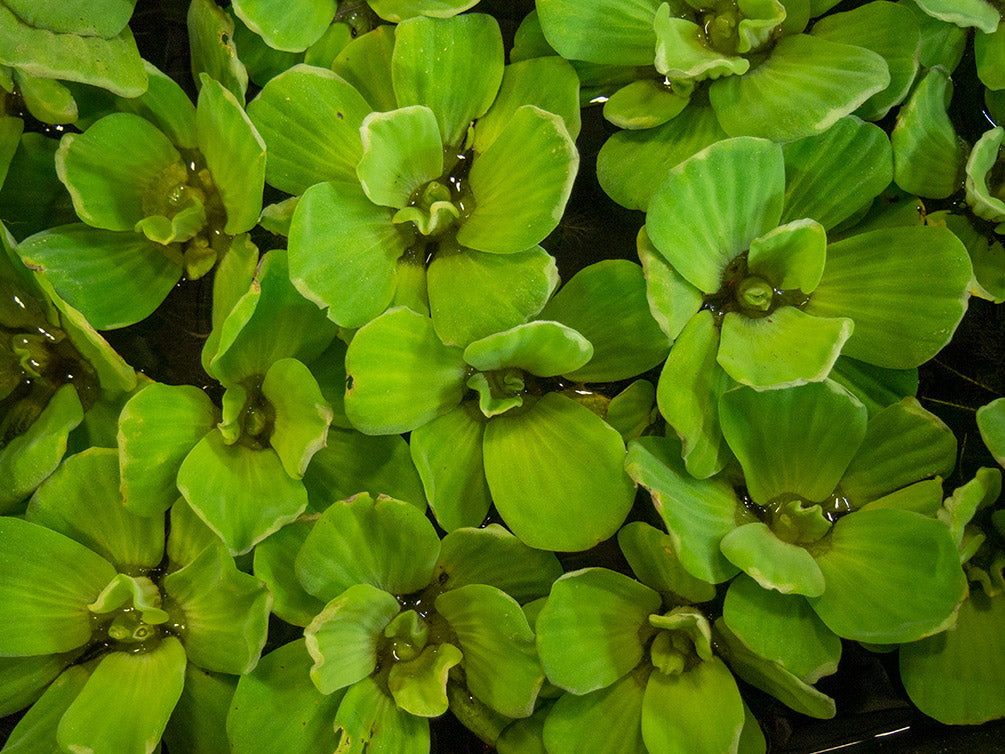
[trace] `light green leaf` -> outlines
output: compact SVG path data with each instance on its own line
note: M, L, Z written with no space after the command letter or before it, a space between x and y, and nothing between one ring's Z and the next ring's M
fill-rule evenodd
M235 676L211 673L191 663L186 666L185 681L182 693L165 730L163 740L167 746L196 754L214 754L229 747L225 725L228 712L238 681Z
M255 577L263 581L273 597L272 611L281 619L296 626L306 627L323 608L324 603L306 592L296 577L294 564L296 556L313 527L314 520L305 517L292 522L270 536L255 548L253 566Z
M3 690L0 694L0 714L6 716L28 707L38 700L50 685L77 656L80 652L72 652L68 654L0 657L0 683Z
M452 643L428 645L413 659L403 662L395 662L388 675L388 687L399 710L420 717L438 717L447 711L449 704L447 693L447 681L450 670L462 661L462 653Z
M955 618L955 608L966 593L966 580L959 564L959 555L949 529L942 522L908 511L888 509L856 511L838 520L824 550L814 555L827 583L822 596L809 599L811 606L832 631L844 638L875 643L899 643L913 641L945 629ZM899 595L897 600L890 600L891 594Z
M950 339L966 309L972 271L966 248L946 228L919 226L881 229L853 236L829 245L824 276L805 309L807 314L825 317L849 317L854 320L854 331L842 350L849 356L883 367L898 369L913 368L933 357Z
M993 34L981 33L975 33L974 40L974 47L978 76L981 81L988 89L995 90L1005 89L1005 74L1001 73L1005 65L1005 27L1000 22L997 29Z
M552 321L534 321L493 334L469 344L463 351L464 360L476 369L484 372L509 368L518 368L539 377L550 377L575 371L588 362L593 354L593 347L580 333L560 323Z
M350 345L346 356L347 386L345 403L347 416L355 426L370 434L393 434L414 429L449 411L459 403L463 392L465 366L460 349L442 344L435 334L431 320L402 306L390 310L359 330Z
M847 389L867 407L871 416L889 405L909 396L914 396L918 389L918 369L902 370L886 369L859 361L843 355L835 363L829 378L842 385Z
M917 0L917 4L928 14L943 21L963 27L976 27L986 33L993 33L999 24L999 15L997 11L990 3L983 0Z
M865 407L839 385L829 381L792 388L759 392L748 387L740 387L725 393L719 400L719 411L723 434L742 466L747 487L753 500L766 506L784 496L793 495L812 502L822 502L833 494L848 466L866 436L867 414Z
M684 754L695 751L733 751L738 744L745 717L743 705L736 682L726 665L717 656L697 664L680 674L668 675L656 669L649 676L642 704L641 730L647 749L672 754Z
M467 526L477 526L482 523L492 503L483 468L483 441L485 420L468 402L413 430L409 442L411 456L438 524L448 532Z
M574 754L594 748L613 754L648 754L642 739L641 720L645 680L637 674L628 674L608 687L583 696L564 694L553 705L545 721L543 738L547 752L554 754Z
M392 60L396 27L392 25L380 25L372 30L353 39L339 54L331 65L332 70L353 86L371 106L371 110L383 112L394 110L398 107L393 88L392 77Z
M274 426L270 439L270 444L279 456L287 473L294 478L302 478L314 454L325 445L328 429L332 419L332 411L322 396L316 382L309 369L295 358L277 360L269 369L262 384L262 394L275 411Z
M372 8L381 18L396 23L408 18L421 15L443 18L451 17L468 9L477 4L478 0L373 0Z
M446 19L417 17L403 21L396 29L392 68L394 89L399 106L422 105L430 108L436 116L443 144L459 148L464 141L469 125L487 111L497 94L503 77L504 55L501 34L496 20L484 14L469 14ZM475 60L479 61L478 66L470 63Z
M1005 468L1005 399L999 398L977 409L976 420L980 434L985 444L999 464Z
M671 536L641 521L634 521L625 525L618 533L618 544L636 577L643 583L661 594L665 604L678 603L681 599L691 602L707 602L714 598L715 590L712 585L691 575L682 565L674 549Z
M160 518L141 518L124 507L119 487L118 454L113 448L90 448L66 459L54 473L41 485L32 498L26 513L27 520L63 534L105 558L120 570L149 569L159 565L164 553L164 523Z
M172 79L149 62L144 60L143 65L148 78L148 87L140 97L118 98L114 102L116 110L141 116L152 123L178 147L188 149L196 149L195 122L195 107L183 89Z
M264 656L253 672L240 678L227 719L226 733L235 751L256 751L265 754L287 754L291 752L334 751L339 739L331 724L344 694L338 692L328 695L320 694L310 679L310 670L313 663L302 638L282 646Z
M398 614L400 607L393 596L368 584L360 583L348 588L338 597L327 604L305 631L306 646L314 661L309 675L321 694L329 694L351 685L371 674L376 666L378 645L385 627Z
M198 145L219 192L226 212L225 233L235 235L251 230L257 224L261 210L266 168L266 143L257 131L234 94L206 74L200 74L201 87L196 114L196 131Z
M751 241L777 226L782 212L784 185L784 167L781 147L761 139L742 138L717 142L673 168L651 198L646 217L646 230L655 246L683 278L706 294L714 293L720 287L723 271L732 259L749 248Z
M197 88L201 90L205 85L201 77L205 73L232 93L240 105L244 105L249 76L244 63L238 57L234 41L236 25L233 16L211 0L194 0L188 7L187 20L191 72Z
M441 244L428 268L428 295L431 314L436 332L443 344L463 347L474 341L521 324L540 312L560 283L555 259L538 246L512 254L500 255L480 252L459 247L447 249Z
M689 97L680 95L661 82L648 79L640 79L620 88L604 104L603 113L606 120L622 129L638 130L658 127L677 117L689 103Z
M5 754L34 754L45 751L57 752L56 733L61 719L67 709L83 688L90 675L90 671L82 665L75 665L66 669L46 690L13 729L4 747Z
M115 329L141 321L155 310L181 277L182 268L179 262L164 253L164 248L147 240L142 235L95 229L80 223L55 227L27 238L17 248L23 262L45 277L62 299L81 312L96 329Z
M165 594L184 612L184 625L179 631L179 638L183 640L188 660L206 670L239 675L250 672L257 663L265 643L272 598L262 582L253 576L240 571L221 543L204 549L192 562L164 577L163 584Z
M497 509L508 527L530 547L566 551L584 550L613 535L624 520L634 500L634 485L623 469L625 448L619 434L585 406L556 393L548 393L524 413L510 412L492 419L486 428L483 448L486 478ZM551 473L561 468L562 474Z
M378 316L391 303L397 283L397 261L411 245L414 232L410 227L392 223L390 209L372 204L358 183L333 182L318 185L308 190L297 205L290 228L289 247L291 279L301 294L319 306L328 308L328 316L343 327L360 327ZM317 249L326 249L328 253L318 254Z
M443 146L435 115L429 108L422 106L410 106L384 113L372 113L365 118L361 127L363 153L356 171L363 189L372 202L379 205L398 208L406 206L415 192L426 183L440 177L443 172Z
M619 573L603 568L588 568L566 574L555 582L550 595L536 622L538 652L549 681L578 696L607 687L634 669L642 659L646 641L656 631L648 623L649 615L659 610L662 601L655 591Z
M819 596L825 589L824 577L809 552L801 546L784 541L774 534L768 526L760 521L737 527L724 536L720 544L723 554L735 565L741 569L765 589L778 591L783 594L797 594L809 596Z
M45 29L56 32L108 38L117 34L125 27L131 16L136 0L110 0L99 8L93 8L84 0L69 0L56 6L44 5L40 6L28 0L5 0L5 4L24 22L38 29Z
M731 76L712 82L709 91L710 100L723 129L732 136L748 135L765 137L780 141L788 141L824 131L844 116L853 112L874 94L883 90L891 83L886 61L880 55L865 48L834 42L803 34L783 37L760 66L742 76Z
M722 53L706 41L707 36L702 27L690 20L672 17L669 3L663 3L657 11L654 22L657 39L655 51L655 66L657 71L671 81L699 81L746 74L751 64L746 58Z
M1005 129L999 126L988 131L978 140L969 156L966 165L966 179L965 183L967 202L977 216L992 222L1005 222L1005 201L995 195L994 190L989 183L993 170L998 162L1002 142L1005 137Z
M51 124L75 123L78 118L78 105L69 89L58 81L50 78L37 78L28 75L16 67L13 71L13 78L26 108L32 116L44 123Z
M455 632L462 653L466 686L472 694L498 712L513 718L529 716L533 711L538 692L544 681L544 674L535 649L535 635L517 601L495 587L471 583L445 592L435 600L435 608Z
M152 516L166 511L179 495L176 484L177 473L186 455L217 422L216 410L205 392L192 386L178 386L155 383L143 389L126 403L119 417L118 438L119 465L121 477L122 504L131 512L143 516Z
M192 509L183 497L179 496L169 511L169 530L166 549L169 563L169 570L180 568L195 560L207 547L213 546L221 540Z
M751 241L748 259L748 266L751 273L765 279L778 291L798 290L806 294L811 293L818 283L823 272L826 255L826 232L821 224L811 219L801 219L784 224Z
M652 66L657 39L653 26L656 12L661 3L657 0L608 0L584 5L573 0L541 0L536 6L541 28L549 44L565 58L607 64L641 66Z
M275 452L269 448L254 449L241 443L226 445L221 434L215 430L203 438L188 455L179 470L177 483L179 490L200 518L226 543L232 554L240 554L250 551L254 545L301 514L307 506L307 494L301 482L288 476Z
M296 572L301 582L309 593L323 600L332 600L354 585L367 584L395 595L411 594L428 585L440 551L439 539L431 523L415 506L388 497L380 497L374 500L364 492L352 498L329 506L315 524L296 559Z
M373 109L354 87L334 73L313 66L297 65L270 80L248 106L248 115L267 145L266 181L271 185L290 194L301 194L314 184L332 180L356 182L355 169L363 152L359 130L363 120Z
M374 679L366 678L348 689L342 700L335 718L335 730L340 739L341 754L364 754L381 751L392 752L396 754L427 754L430 746L429 722L425 719L398 709L392 697L383 690Z
M269 46L279 50L299 52L305 50L321 36L332 21L337 7L337 0L285 0L281 2L274 0L238 0L234 5L234 12L251 30L262 37Z
M186 658L185 650L176 637L167 636L155 649L145 653L109 652L99 663L60 721L56 739L63 751L153 751L182 692L185 678Z
M477 250L496 253L512 253L527 250L542 241L558 224L569 198L579 163L579 156L574 143L561 118L534 105L525 105L517 110L485 152L474 156L468 179L474 207L457 232L457 243Z

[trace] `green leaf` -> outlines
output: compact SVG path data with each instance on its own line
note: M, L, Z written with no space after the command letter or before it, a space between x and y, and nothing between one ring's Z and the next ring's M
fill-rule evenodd
M91 614L87 608L115 575L115 570L109 562L82 545L55 531L15 518L3 517L0 521L0 540L5 557L0 563L0 611L7 617L0 627L0 656L48 654L72 650L84 644L91 636Z
M707 36L702 27L690 20L672 17L669 3L663 3L657 11L654 22L657 39L655 51L655 66L658 72L671 81L700 81L745 74L751 65L746 58L722 53L706 42Z
M580 333L560 323L552 321L534 321L493 334L469 344L463 351L464 360L477 370L485 372L510 368L518 368L539 377L550 377L575 371L588 362L593 354L593 347Z
M420 717L438 717L447 711L449 704L447 693L447 681L450 670L462 661L462 653L453 644L445 643L425 647L416 658L403 662L397 661L391 669L388 678L388 687L399 710Z
M343 693L320 694L310 679L310 671L313 661L306 649L304 639L299 639L282 646L264 656L253 672L240 678L227 719L226 734L236 751L258 751L264 754L284 754L295 751L334 751L339 741L332 724Z
M853 359L844 355L836 361L829 378L842 385L864 404L869 411L870 416L905 397L915 395L918 389L918 373L916 369L904 370L885 369Z
M975 33L974 40L974 47L978 76L981 81L988 89L995 90L1005 89L1005 75L1002 74L1002 70L1005 65L1005 27L1000 22L997 29L993 34L981 33Z
M886 61L890 76L890 83L885 89L871 96L856 112L866 120L878 120L886 116L893 106L900 104L907 95L918 72L921 37L920 27L913 13L903 5L892 3L870 2L853 10L832 14L814 24L813 37L864 48L880 54Z
M463 392L465 368L460 349L442 344L435 334L431 320L402 306L390 310L359 330L350 344L346 358L347 381L346 414L355 426L370 434L392 434L412 430L451 410L459 403Z
M81 312L96 329L115 329L136 323L153 312L179 280L182 271L180 263L166 255L163 247L150 242L140 235L95 229L80 223L55 227L27 238L18 246L18 252L25 264L42 274L63 300Z
M488 585L501 590L519 602L524 603L547 594L553 581L562 574L561 566L553 553L530 548L499 524L490 524L482 528L465 528L452 531L443 538L439 557L432 581L441 585L445 591L476 584Z
M895 508L912 511L931 517L936 516L943 504L943 481L941 477L921 481L900 489L869 502L863 508L867 509L884 508Z
M41 28L35 28L21 20L5 5L0 7L0 64L16 67L31 76L81 82L106 89L120 96L129 97L142 94L147 84L142 62L130 29L126 25L118 33L105 37L71 33L60 33ZM92 13L87 13L89 19L95 18Z
M140 116L129 113L114 113L99 120L82 134L66 134L60 142L55 161L57 173L71 195L78 216L91 226L108 230L132 231L135 224L149 214L148 205L160 209L160 192L167 194L176 184L186 181L180 155L171 142L157 127Z
M845 316L854 319L854 331L842 350L846 355L883 367L898 369L913 368L933 357L950 339L966 309L972 268L961 241L945 228L925 226L880 229L850 237L829 245L824 275L806 307L806 314L826 317Z
M643 700L641 726L643 738L649 751L685 754L692 751L733 751L738 744L745 717L743 705L735 680L723 661L714 657L698 664L680 674L668 675L656 669L649 676Z
M441 244L428 268L428 295L431 314L436 332L443 344L463 347L474 341L522 324L539 313L560 282L554 257L538 246L514 254L500 255L480 252L459 247L447 249Z
M1005 598L1001 595L989 598L982 589L972 589L970 597L960 607L954 629L901 646L899 661L901 678L912 702L926 714L945 724L977 724L1000 717L1005 713L1002 669L1005 665L1005 655L1002 651L999 629L1005 619Z
M32 754L43 751L56 751L56 733L61 719L65 712L84 686L90 675L90 671L81 665L75 665L66 669L48 688L38 701L30 708L12 731L4 747L6 754Z
M78 118L78 105L69 89L55 79L32 77L15 68L13 72L13 78L26 108L31 115L44 123L54 124L75 123Z
M636 577L643 583L661 594L665 604L677 603L682 599L688 602L707 602L715 597L715 589L711 584L693 576L683 567L674 549L672 538L665 533L641 521L634 521L625 525L618 533L618 544Z
M580 332L593 346L593 356L585 366L571 372L563 372L571 379L586 382L616 381L640 374L657 365L666 358L669 343L651 314L646 296L646 283L642 270L637 264L624 260L607 260L589 266L572 277L548 303L539 315L541 319L557 321Z
M331 66L332 70L352 85L370 104L371 110L385 112L398 108L392 81L392 60L396 27L392 25L380 25L368 32L353 39L339 54Z
M640 436L656 421L659 412L655 409L656 399L656 389L649 380L639 379L634 381L610 400L605 416L605 421L619 432L625 442Z
M273 0L238 0L234 5L234 12L251 30L262 37L269 46L279 50L299 52L305 50L321 36L332 21L337 7L336 0L296 0L280 2Z
M290 228L289 246L291 279L301 294L319 306L328 308L328 316L343 327L360 327L378 316L391 303L396 287L397 261L411 245L413 232L406 227L392 223L390 209L372 204L357 183L332 182L318 185L307 191L297 205ZM315 253L318 248L328 249L329 253L322 255Z
M812 502L822 502L833 494L866 435L867 415L866 408L845 390L833 382L822 382L793 388L760 392L748 387L740 387L725 393L719 400L719 411L723 434L742 466L747 487L753 501L766 506L784 496L793 495Z
M957 191L963 179L962 173L965 160L964 145L950 121L947 109L953 94L953 84L945 68L937 67L928 71L915 87L910 97L900 109L896 124L890 136L894 157L894 175L896 184L906 192L929 198L945 199Z
M359 129L365 117L373 108L354 87L336 74L313 66L297 65L270 80L248 106L248 116L266 143L267 151L266 179L269 184L290 194L302 194L312 185L326 181L356 181L356 167L363 152Z
M477 0L373 0L372 8L381 18L396 23L419 14L440 18L446 18L451 17L468 9L477 4Z
M471 584L449 590L436 598L435 608L455 633L462 653L466 686L472 694L498 712L513 718L529 716L533 711L538 692L544 681L544 674L535 649L535 635L517 601L494 586Z
M119 417L118 438L119 465L121 476L121 503L131 512L141 516L151 516L165 512L179 496L176 484L177 473L186 455L217 422L216 410L206 393L192 386L178 386L153 383L135 395L125 404Z
M863 122L853 117L844 117L824 132L783 145L786 171L786 197L783 222L812 217L827 229L833 228L848 218L889 185L893 177L892 149L885 133L877 126Z
M430 108L436 116L443 144L459 148L464 141L470 122L485 114L495 98L503 77L504 55L501 34L496 20L484 14L469 14L445 19L417 17L403 21L396 29L392 68L394 88L399 106L422 105ZM470 63L475 60L479 61L478 66ZM528 248L533 242L520 247Z
M374 497L383 494L411 503L422 511L426 507L426 497L420 477L412 463L407 442L399 435L367 436L353 430L329 428L327 444L314 455L304 477L312 509L322 512L333 502L345 499L363 490Z
M628 674L608 687L583 696L564 694L555 702L545 721L543 738L547 752L555 754L573 754L594 749L615 754L648 754L642 739L641 720L645 682L636 674Z
M422 484L438 524L448 532L464 526L477 526L482 523L492 503L483 468L483 441L485 422L467 403L415 429L410 436L409 445L412 460L422 480Z
M5 0L5 4L24 22L38 29L45 29L56 32L108 38L118 34L126 25L133 12L136 0L111 0L99 8L94 8L84 0L70 0L57 6L39 6L27 0Z
M486 477L497 509L508 527L530 547L566 551L584 550L613 535L624 520L634 500L634 485L623 469L625 448L619 434L585 406L555 393L548 393L523 414L511 412L491 420L486 429L483 448Z
M189 661L207 670L238 675L250 672L257 663L265 643L272 598L262 582L253 576L239 571L222 544L205 548L191 563L165 576L163 583L165 594L184 612L184 625L179 631L179 638L183 641Z
M619 573L603 568L588 568L565 574L554 583L549 597L536 622L538 652L549 681L578 696L607 687L634 669L642 659L646 641L655 631L648 623L649 615L659 610L662 601L655 591Z
M751 241L777 226L782 210L784 186L784 167L781 149L778 145L759 139L742 138L717 142L673 168L651 198L646 217L646 230L655 246L683 278L706 294L719 290L724 269L733 258L749 248Z
M739 525L755 519L744 509L730 484L719 478L697 480L685 471L679 453L680 444L669 438L645 436L629 443L626 469L636 482L650 491L655 508L665 522L673 546L682 564L693 576L714 584L723 582L735 575L739 570L722 555L719 546L722 537Z
M1005 129L999 126L988 131L978 140L969 156L966 165L966 179L965 183L967 202L977 216L992 222L1005 222L1005 201L996 195L989 183L994 168L998 161L1002 142L1005 137Z
M978 408L976 414L976 420L980 434L985 444L999 465L1005 467L1005 399L997 399Z
M295 568L295 558L313 527L314 520L301 518L283 527L256 546L254 553L253 570L255 577L263 581L273 597L272 612L281 619L296 626L306 627L323 608L324 603L306 592L296 577Z
M159 565L164 553L164 524L159 518L141 518L124 507L119 489L118 454L113 448L91 448L66 459L56 471L41 485L32 498L26 513L27 520L58 532L82 544L122 570L139 568L149 569Z
M367 584L394 595L410 594L428 585L440 551L439 539L431 523L415 506L388 497L380 497L374 500L364 492L354 497L331 505L318 520L297 556L296 571L301 582L309 593L323 600L331 600L356 584Z
M986 33L993 33L999 24L999 15L997 11L990 3L983 0L917 0L917 4L928 14L943 21L963 27L976 27Z
M734 580L729 586L723 606L723 620L732 632L755 653L770 661L776 662L807 683L814 683L820 678L836 671L841 653L841 640L820 621L803 597L783 594L777 591L764 589L749 576L743 575Z
M541 27L549 44L565 58L607 64L642 66L651 66L654 58L654 50L657 40L653 25L656 12L661 3L657 0L609 0L584 5L573 0L542 0L536 5Z
M229 747L225 725L228 712L238 681L235 676L211 673L189 663L186 667L184 687L165 730L163 740L167 746L197 754L213 754Z
M371 674L376 668L378 644L385 627L398 614L400 607L393 596L368 584L359 583L347 589L338 597L327 604L305 631L306 646L314 661L310 676L316 687L325 695L351 685Z
M64 751L93 751L103 749L119 751L152 750L160 738L183 689L186 664L185 650L176 638L168 636L157 647L146 653L109 652L99 663L60 721L56 740Z
M428 182L440 177L443 171L443 146L434 113L425 106L410 106L384 113L372 113L365 118L361 130L363 154L356 171L362 188L375 204L398 208L406 206L415 191Z
M740 526L725 534L720 544L723 554L734 564L755 580L763 589L776 590L783 594L797 594L809 596L818 596L823 593L825 587L824 578L809 552L801 546L782 540L763 522L755 522Z
M603 113L606 120L622 129L638 130L658 127L677 117L689 103L689 97L682 96L661 82L648 79L640 79L620 88L604 103Z
M200 74L201 87L196 114L196 129L198 145L222 199L227 218L224 230L227 234L236 235L250 230L257 224L261 210L266 168L266 143L257 131L234 94L207 74Z
M170 569L180 568L195 560L207 547L213 546L221 540L193 510L183 497L179 497L169 510L169 530L166 549Z
M955 464L957 452L956 438L949 427L911 396L878 412L871 418L863 441L849 464L841 483L841 492L856 507L921 479L935 475L948 476Z
M512 253L528 249L539 243L556 227L568 201L579 164L579 157L574 143L561 118L534 105L524 105L517 110L485 152L475 155L468 178L474 207L457 232L457 243L477 250L496 253Z
M5 481L4 487L0 489L0 512L6 513L12 511L21 503L56 469L66 452L69 433L79 425L83 417L83 410L74 386L67 384L58 389L28 429L8 442L0 451L0 475Z
M74 652L68 654L0 657L0 680L3 690L0 694L0 714L6 716L32 705L75 658L78 653Z
M826 231L821 224L811 219L800 219L782 225L751 241L748 259L749 272L764 278L777 290L797 290L807 294L812 292L818 284L823 272L826 255Z
M270 444L279 456L288 475L295 478L302 478L314 454L325 445L328 429L332 419L332 411L322 396L316 382L309 369L296 359L289 358L277 361L269 369L262 384L262 394L275 411L274 426L270 439Z
M429 724L427 720L398 709L392 697L383 690L374 679L366 678L348 689L342 700L335 718L335 731L340 737L339 745L345 754L364 754L371 751L385 751L400 754L427 754L430 746Z
M913 641L945 629L955 618L955 608L966 593L966 580L959 564L959 555L949 529L941 522L909 511L878 509L856 511L836 521L826 549L814 555L827 583L823 595L809 600L812 607L832 631L844 638L875 643L899 643ZM895 601L890 599L891 594L899 595Z
M838 316L817 316L791 306L783 306L764 318L751 318L737 312L728 312L723 320L717 361L732 378L745 385L787 387L825 379L852 333L854 324L850 318Z
M752 135L785 142L824 131L844 116L853 112L876 93L885 89L891 83L887 65L882 56L865 48L831 41L804 34L782 37L761 65L742 76L732 76L712 82L709 91L710 101L724 130L731 136Z
M238 102L243 106L248 85L249 74L244 62L238 58L234 41L236 25L233 16L210 0L194 0L189 6L186 18L190 53L190 66L197 88L201 90L206 85L200 76L205 73L232 93Z
M195 122L195 107L183 89L171 78L147 61L143 61L145 71L148 78L148 86L145 92L138 97L128 98L116 98L114 105L116 110L140 116L152 123L178 147L188 149L196 149Z
M254 545L301 514L307 506L307 494L301 482L287 475L276 453L269 448L256 450L240 443L226 445L220 432L212 431L203 438L188 455L179 470L177 482L179 490L198 515L227 545L232 554L241 554L250 551Z

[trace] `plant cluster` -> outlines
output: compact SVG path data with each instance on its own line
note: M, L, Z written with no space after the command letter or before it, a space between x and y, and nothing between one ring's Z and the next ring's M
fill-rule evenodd
M1005 397L980 401L973 436L997 463L955 473L961 451L954 431L918 399L919 373L952 339L973 298L1005 302L1005 25L999 0L537 0L507 14L470 0L194 0L184 8L192 76L169 75L141 56L130 26L137 0L0 1L0 715L21 714L2 751L131 752L428 752L435 744L430 721L449 713L487 745L507 753L765 752L766 739L745 695L752 686L807 717L833 718L837 704L816 683L835 672L848 643L897 656L903 686L921 712L946 724L977 724L1005 716L1005 513L999 503L1005 459ZM208 327L188 380L156 379L112 347L201 279ZM587 170L631 225L636 241L562 280L558 252L574 188ZM991 129L962 129L952 110L953 78L970 78ZM606 141L582 170L577 146L584 110L602 104Z

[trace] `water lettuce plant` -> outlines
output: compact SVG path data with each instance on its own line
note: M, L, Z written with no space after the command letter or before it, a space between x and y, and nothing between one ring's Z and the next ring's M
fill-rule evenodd
M828 720L848 717L852 696L913 723L978 725L1004 717L1005 522L1000 501L1005 450L998 307L1005 297L1003 156L1005 37L999 0L595 0L200 0L163 4L0 1L0 708L3 752L428 752L759 752L795 746L799 729L828 742ZM861 667L891 679L889 698L845 687Z

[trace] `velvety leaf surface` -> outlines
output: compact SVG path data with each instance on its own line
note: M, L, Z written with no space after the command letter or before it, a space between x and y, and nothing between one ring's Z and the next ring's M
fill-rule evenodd
M414 192L429 181L439 178L443 171L443 146L435 114L427 107L416 105L399 109L386 113L372 113L365 118L361 127L363 153L356 171L363 189L373 203L385 206L400 208L407 204Z
M673 547L672 538L664 532L641 521L634 521L625 525L618 533L618 544L636 577L643 583L661 594L666 605L683 599L692 602L706 602L714 598L715 590L712 585L691 575L682 565Z
M723 557L719 547L722 537L749 518L730 485L722 479L696 480L684 470L679 454L679 444L668 438L650 436L631 441L625 468L636 482L649 490L657 511L664 520L675 551L686 569L694 576L714 584L726 581L740 570Z
M879 509L855 512L837 521L824 550L814 555L826 581L826 589L820 597L810 599L811 606L832 631L844 638L875 643L893 643L913 641L943 629L952 621L954 608L965 594L966 584L955 543L948 528L941 522L907 511ZM898 599L890 600L891 593L899 595ZM926 554L924 558L918 558L919 551Z
M625 448L619 434L589 409L561 395L549 392L527 411L518 415L507 414L493 418L486 428L483 450L486 476L496 507L509 528L529 546L552 550L571 551L587 549L613 534L625 519L634 498L634 485L623 469Z
M654 245L684 279L705 293L712 293L718 290L724 268L735 256L748 249L751 241L777 226L782 210L784 186L784 166L780 146L764 140L745 138L717 142L673 168L651 198L646 217L646 229Z
M538 652L549 681L578 696L607 687L630 672L643 658L645 640L655 631L648 625L648 616L659 610L661 599L655 591L619 573L602 568L588 568L563 575L554 584L549 597L536 622Z
M517 110L485 152L475 156L468 179L475 206L456 233L458 243L480 251L499 253L512 253L528 249L539 243L556 227L568 201L579 164L579 157L574 143L561 118L534 105L525 105Z
M368 584L393 594L410 594L428 585L440 550L439 540L432 525L415 506L383 496L375 501L365 493L332 505L319 518L297 557L296 568L297 574L307 591L323 600L331 600L355 584Z
M87 608L115 575L115 569L109 562L82 545L55 531L15 518L3 517L0 521L0 539L3 555L0 564L0 611L7 617L0 626L0 652L5 656L36 655L68 651L83 645L91 636L91 615Z
M214 430L204 437L187 456L178 472L178 488L187 501L208 526L222 538L233 555L248 552L254 545L302 513L307 505L307 494L301 482L287 475L277 454L270 449L255 450L240 443L226 445L221 434Z
M55 227L27 238L17 248L25 264L38 271L49 281L61 298L84 315L96 329L115 329L141 321L155 310L178 281L182 271L181 264L164 253L164 248L149 241L141 235L96 229L82 224L73 224Z
M220 544L204 549L197 558L183 568L166 576L163 581L164 591L184 612L185 622L180 634L189 660L207 670L238 675L250 672L257 663L266 639L267 625L272 599L264 584L255 577L238 570L224 547Z
M644 688L644 680L630 673L608 687L582 696L564 694L555 702L545 722L543 738L547 751L556 754L574 754L594 747L612 754L648 754L642 739L641 722Z
M334 751L338 741L332 722L342 698L342 693L320 694L309 677L313 661L306 649L304 639L299 639L282 646L264 656L254 671L239 680L228 715L226 733L236 751L258 751L270 754L283 754L294 751Z
M464 140L469 124L486 112L497 94L503 74L504 56L501 36L497 22L492 17L482 14L468 14L446 19L418 17L403 21L396 29L392 68L394 89L399 106L424 105L435 113L444 145L459 147ZM480 65L471 65L472 60L478 60Z
M945 228L919 226L881 229L853 236L828 246L824 276L804 310L809 314L826 317L845 316L854 320L854 331L842 351L849 356L887 368L904 369L915 367L933 357L949 340L966 310L971 266L962 243Z
M63 750L93 751L103 749L119 751L153 751L182 692L185 679L186 657L185 650L177 638L167 636L156 648L144 653L110 652L99 662L79 694L72 702L59 723L57 741Z
M177 472L186 455L204 435L212 429L217 421L216 410L206 393L193 386L181 386L153 383L138 393L126 403L119 417L118 440L122 503L130 511L141 516L152 516L167 510L179 495L176 483Z
M509 717L527 717L533 712L537 694L545 679L535 646L535 637L517 600L494 587L483 584L470 584L445 591L435 600L435 608L455 632L462 653L466 685L473 695L493 709Z
M723 434L741 464L748 489L755 502L766 505L785 495L795 495L813 502L823 501L833 493L866 434L867 414L865 407L839 386L831 382L822 382L793 388L760 392L748 387L739 387L724 394L718 402Z
M102 556L121 570L139 567L152 568L159 564L164 554L164 526L161 518L143 518L126 509L119 489L118 454L113 448L91 448L66 459L35 493L26 512L27 520L58 532L82 544L95 553Z
M271 79L248 106L248 116L266 143L268 155L265 178L269 184L290 194L302 194L313 184L331 180L356 181L355 169L362 154L362 145L359 130L363 120L373 109L353 86L334 73L312 66L298 65Z

